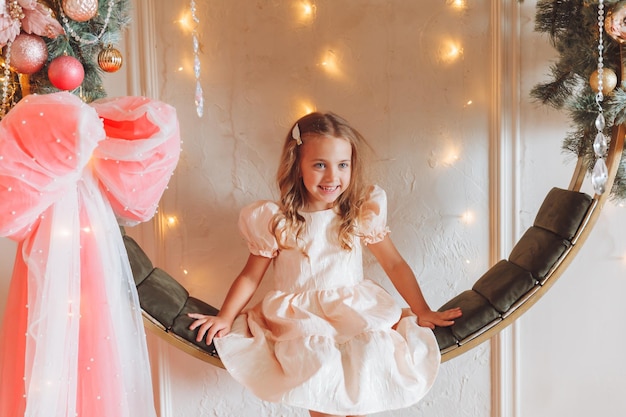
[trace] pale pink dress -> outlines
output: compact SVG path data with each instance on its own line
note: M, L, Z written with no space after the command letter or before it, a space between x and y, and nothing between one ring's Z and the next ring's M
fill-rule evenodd
M0 122L0 236L7 236L19 242L0 339L0 417L155 417L149 362L138 297L118 224L134 224L152 217L179 157L180 145L179 129L175 110L166 104L140 97L107 99L87 105L69 92L24 97Z
M239 228L247 241L251 254L273 257L274 276L273 287L258 304L238 317L228 335L214 340L222 362L232 376L263 400L282 403L330 414L365 414L406 407L416 403L427 393L434 381L440 362L440 352L432 330L417 325L415 316L407 309L402 309L386 291L363 275L361 242L373 244L382 240L388 231L386 224L387 205L385 192L380 187L373 187L360 222L360 229L352 251L341 250L337 237L338 215L332 210L302 213L306 220L306 229L299 249L280 250L269 228L270 219L280 209L274 202L260 201L242 209Z

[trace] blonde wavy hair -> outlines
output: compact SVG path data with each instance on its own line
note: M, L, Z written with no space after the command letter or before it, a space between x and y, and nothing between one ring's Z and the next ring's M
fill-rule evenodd
M363 154L366 149L370 149L363 136L344 119L333 113L325 113L316 112L305 115L292 126L285 140L277 174L277 180L280 192L280 202L281 210L275 216L271 225L271 229L281 249L292 248L294 240L296 245L305 225L305 218L298 212L305 207L307 191L303 182L301 170L301 151L298 142L293 135L293 128L297 125L302 141L306 141L308 137L320 135L345 139L351 144L352 151L351 162L351 179L348 187L335 202L333 208L341 216L341 222L339 227L338 238L342 248L348 251L352 248L358 217L366 196L367 187L365 183Z

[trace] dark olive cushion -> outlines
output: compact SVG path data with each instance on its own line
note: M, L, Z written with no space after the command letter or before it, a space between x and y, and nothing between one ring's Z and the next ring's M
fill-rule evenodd
M490 304L496 308L501 313L507 312L513 304L534 287L536 282L531 273L510 262L505 260L501 260L486 272L474 285L472 289L488 300Z
M579 228L593 200L592 197L584 193L556 188L553 188L547 195L538 212L535 219L534 225L550 231L568 240L572 240Z
M181 312L189 296L188 291L166 272L156 267L142 282L137 288L141 308L147 313L163 325L167 329L171 328L175 319Z
M543 228L532 226L524 234L514 247L509 256L509 261L514 264L531 273L536 280L543 282L548 272L564 253L570 245L568 241Z
M136 242L136 241L129 236L124 234L123 236L123 240L128 256L135 284L138 285L151 273L154 268L152 263L146 254Z
M433 330L440 349L441 350L448 348L456 344L456 339L452 333L451 329L448 327L437 327Z
M466 290L452 299L441 307L438 311L442 311L456 307L460 307L462 311L463 315L455 320L455 323L450 328L451 332L457 340L461 341L477 331L500 317L500 313L482 296L473 290Z
M212 343L208 346L204 340L197 342L196 339L197 329L192 331L188 328L195 319L191 318L186 315L189 313L198 313L215 316L220 311L216 308L194 297L189 297L180 313L175 319L171 331L177 335L199 347L214 356L218 356Z

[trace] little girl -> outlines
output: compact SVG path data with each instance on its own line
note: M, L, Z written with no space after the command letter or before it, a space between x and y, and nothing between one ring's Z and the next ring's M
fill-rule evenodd
M364 185L361 151L366 144L361 135L336 114L315 112L299 119L285 141L277 176L281 197L279 202L261 201L246 207L241 212L239 226L251 253L245 266L234 282L217 317L190 313L195 320L189 329L198 329L197 339L214 343L224 365L231 375L261 399L306 408L312 416L354 416L406 407L416 403L428 392L438 371L441 355L431 328L450 325L462 314L459 308L434 313L428 306L412 271L391 241L386 223L387 210L385 193L380 187ZM402 309L386 291L363 276L361 242L369 248L411 309ZM255 306L241 313L259 285L271 262L274 267L274 288Z

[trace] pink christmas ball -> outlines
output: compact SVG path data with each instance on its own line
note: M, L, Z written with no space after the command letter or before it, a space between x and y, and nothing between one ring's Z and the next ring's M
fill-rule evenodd
M40 36L24 33L20 33L15 39L11 45L10 64L17 72L25 74L32 74L40 70L46 62L48 57L48 53L46 43Z
M61 90L72 90L80 86L84 78L84 69L80 61L73 57L69 56L61 56L52 60L48 68L48 77L53 86Z

